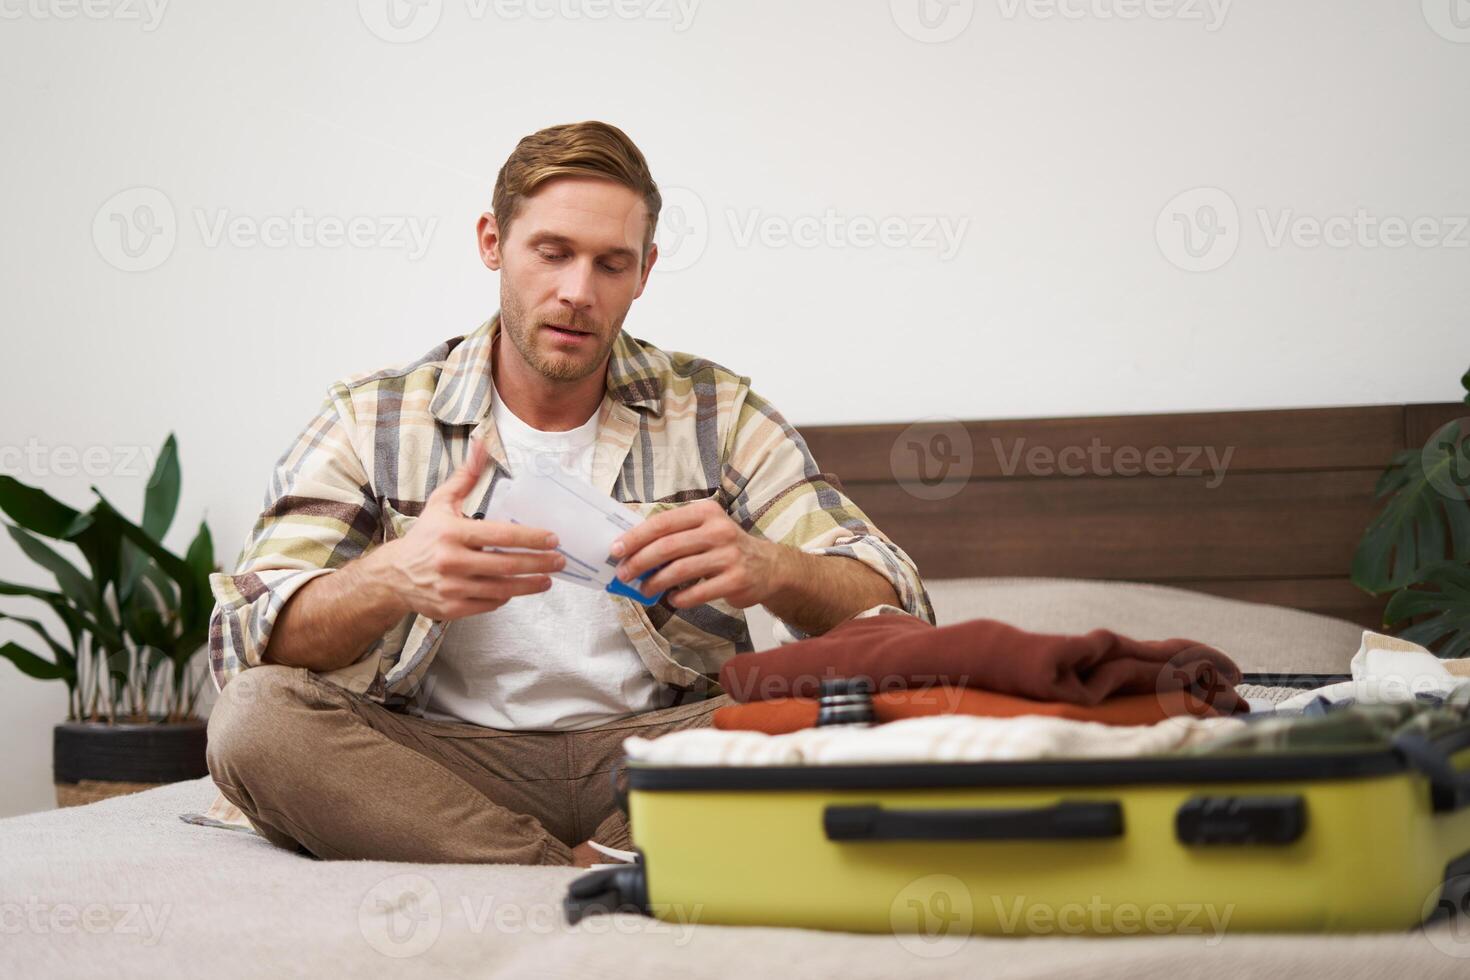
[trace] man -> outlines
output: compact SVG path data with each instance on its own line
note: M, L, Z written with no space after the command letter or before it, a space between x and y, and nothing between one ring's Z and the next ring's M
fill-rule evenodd
M209 722L209 766L222 793L269 841L323 858L586 865L598 858L588 842L632 846L608 781L624 738L708 725L712 711L727 701L714 679L727 657L752 648L743 610L760 603L774 616L783 643L818 633L862 611L889 604L933 621L929 600L914 566L819 469L798 433L738 375L705 359L663 351L622 331L622 323L658 258L654 236L661 200L642 153L621 131L602 122L548 128L521 140L497 177L492 208L477 225L481 260L500 275L500 312L478 330L439 346L415 363L333 385L321 411L277 466L265 505L235 574L212 578L211 668L222 693ZM662 598L653 606L549 578L566 562L548 530L480 519L499 482L550 460L648 519L614 543L620 578Z

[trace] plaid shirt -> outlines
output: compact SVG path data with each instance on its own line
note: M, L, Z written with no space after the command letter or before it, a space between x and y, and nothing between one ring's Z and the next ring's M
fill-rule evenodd
M469 335L446 342L405 367L353 378L332 386L319 413L277 464L261 514L233 575L215 574L210 583L217 603L210 624L210 667L218 688L244 669L259 665L277 616L295 591L316 576L329 574L375 545L405 535L435 488L466 458L471 439L483 439L491 461L466 502L466 513L482 511L502 473L511 473L491 415L490 358L498 315ZM594 451L593 484L643 516L712 496L746 531L814 554L847 556L874 569L892 583L904 611L934 621L929 598L912 561L841 492L836 477L820 472L800 435L743 377L705 359L659 349L620 330L611 352ZM721 600L684 610L615 596L621 625L653 677L684 695L711 696L721 692L715 678L725 659L753 648L743 611ZM373 700L421 713L420 686L445 631L446 623L410 613L354 663L322 675ZM777 619L776 639L784 644L807 635Z

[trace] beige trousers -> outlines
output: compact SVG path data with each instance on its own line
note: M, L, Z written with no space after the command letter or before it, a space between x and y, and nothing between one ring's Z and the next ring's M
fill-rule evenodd
M713 710L730 702L727 695L637 715L588 730L569 732L518 732L423 719L386 708L324 680L305 668L264 665L245 671L225 685L208 722L208 766L223 796L239 807L260 834L278 846L328 859L570 865L572 847L589 839L623 849L632 847L626 820L616 804L610 773L622 758L621 741L631 735L652 737L676 730L709 726Z

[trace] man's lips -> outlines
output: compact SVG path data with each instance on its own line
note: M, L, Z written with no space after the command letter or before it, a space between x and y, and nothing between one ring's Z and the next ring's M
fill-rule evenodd
M570 343L578 343L592 336L590 332L553 324L543 324L544 328L549 331L555 340Z

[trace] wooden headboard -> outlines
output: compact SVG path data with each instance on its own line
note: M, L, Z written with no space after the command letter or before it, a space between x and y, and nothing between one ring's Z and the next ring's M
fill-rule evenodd
M1047 419L801 427L815 458L887 535L908 551L927 580L980 576L1046 576L1145 581L1324 613L1372 626L1380 623L1383 603L1357 590L1348 579L1352 555L1377 506L1372 493L1379 475L1398 450L1421 446L1441 424L1470 414L1465 404L1441 404Z

